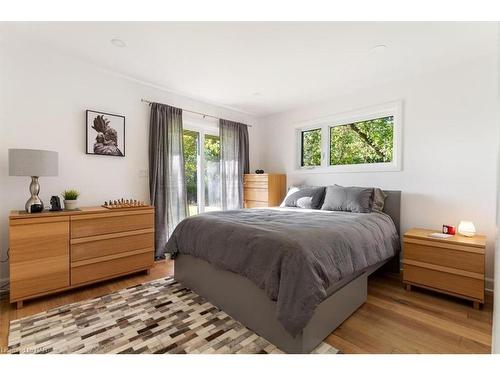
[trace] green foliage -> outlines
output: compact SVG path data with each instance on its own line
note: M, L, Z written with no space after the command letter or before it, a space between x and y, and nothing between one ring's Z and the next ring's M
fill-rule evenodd
M190 207L197 204L198 174L199 137L199 133L194 131L184 130L183 138L185 175L186 186L188 203ZM206 166L207 165L214 162L219 163L220 159L220 141L219 136L209 135L205 135L203 149ZM207 185L207 178L211 178L205 174L205 185Z
M211 135L206 134L204 140L204 157L205 163L204 178L205 212L210 208L216 207L220 207L221 203L220 168L220 140L219 136Z
M80 194L77 190L73 189L66 189L62 194L63 198L66 200L76 200Z
M338 126L330 128L330 165L341 165L371 163L380 163L392 161L393 155L393 116L386 117Z
M197 200L197 163L199 143L199 137L197 132L192 131L184 130L183 137L184 158L185 176L185 181L186 185L187 195L188 204L196 204Z
M220 160L220 140L219 136L209 135L205 135L204 149L205 159L206 162L219 162Z
M321 165L321 129L313 129L315 130L302 131L302 157L301 166L317 166Z

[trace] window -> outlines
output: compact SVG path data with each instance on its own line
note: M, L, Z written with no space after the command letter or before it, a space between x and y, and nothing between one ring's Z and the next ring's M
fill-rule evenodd
M365 110L352 112L315 121L310 121L306 125L297 129L298 147L297 167L304 170L327 172L388 171L401 170L401 102L393 102Z
M183 137L184 155L185 177L189 215L192 216L202 212L221 210L221 191L220 168L220 141L219 136L203 130L184 130Z
M392 162L393 156L393 126L394 120L393 116L385 117L330 127L330 165L344 165L374 163L383 163Z
M311 130L305 130L301 132L301 166L317 166L321 165L321 129L313 129Z
M220 140L219 136L213 135L205 135L204 144L204 155L205 157L204 180L205 189L204 212L220 210L221 206L221 190L220 167Z
M183 135L185 179L189 212L189 216L195 215L199 213L198 206L198 184L199 162L199 132L184 130Z

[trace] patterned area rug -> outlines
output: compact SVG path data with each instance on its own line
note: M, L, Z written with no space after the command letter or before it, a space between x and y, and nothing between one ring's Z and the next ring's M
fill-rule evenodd
M171 278L152 281L97 298L67 305L11 322L9 338L9 353L15 353L247 353L282 353L279 349L238 322L193 292ZM336 354L338 350L323 342L312 352Z

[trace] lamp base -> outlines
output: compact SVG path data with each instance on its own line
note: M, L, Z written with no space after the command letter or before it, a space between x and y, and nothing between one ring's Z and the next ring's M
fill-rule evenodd
M475 234L475 232L460 232L458 233L466 237L473 237Z
M31 176L31 182L29 190L30 190L31 196L25 204L25 208L26 212L31 213L35 213L42 212L44 208L44 204L38 195L40 190L40 187L37 176Z

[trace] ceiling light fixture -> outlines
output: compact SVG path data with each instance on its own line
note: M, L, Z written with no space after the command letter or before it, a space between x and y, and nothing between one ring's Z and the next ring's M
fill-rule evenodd
M118 38L114 38L113 40L112 38L110 42L116 47L123 48L127 46L125 42L122 40Z

